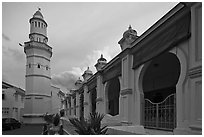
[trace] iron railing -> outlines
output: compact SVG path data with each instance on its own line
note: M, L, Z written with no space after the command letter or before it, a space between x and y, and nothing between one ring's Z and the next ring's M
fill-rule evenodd
M174 94L170 94L166 99L159 103L154 103L149 100L150 99L145 99L145 109L144 122L144 126L148 128L153 128L169 130L173 130L176 126L176 95Z

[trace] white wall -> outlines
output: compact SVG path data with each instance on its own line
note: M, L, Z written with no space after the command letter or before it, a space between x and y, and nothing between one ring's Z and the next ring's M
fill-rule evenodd
M3 100L2 101L2 111L4 107L5 108L9 108L9 112L8 114L6 113L2 113L2 117L12 117L20 121L22 121L22 114L21 112L23 108L24 110L24 98L22 102L21 100L22 95L21 97L21 95L17 94L17 99L15 98L15 94L13 94L17 91L16 90L15 88L8 88L6 89L2 89L2 93L6 94L5 95L5 99Z

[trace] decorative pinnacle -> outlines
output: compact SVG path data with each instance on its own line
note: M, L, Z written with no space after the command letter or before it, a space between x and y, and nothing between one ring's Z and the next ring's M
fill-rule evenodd
M129 29L132 29L131 25L129 25Z

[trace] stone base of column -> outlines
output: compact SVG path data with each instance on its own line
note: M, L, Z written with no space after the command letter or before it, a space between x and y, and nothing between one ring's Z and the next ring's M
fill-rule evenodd
M202 135L202 128L196 128L198 127L194 128L178 128L174 129L173 133L175 134L173 135Z

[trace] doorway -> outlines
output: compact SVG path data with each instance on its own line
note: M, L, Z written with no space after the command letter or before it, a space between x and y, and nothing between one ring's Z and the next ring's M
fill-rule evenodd
M173 130L176 126L176 85L178 81L180 74L180 70L181 70L179 61L175 54L167 52L152 60L148 65L144 73L142 84L144 95L144 126L147 128L152 128L169 130Z

